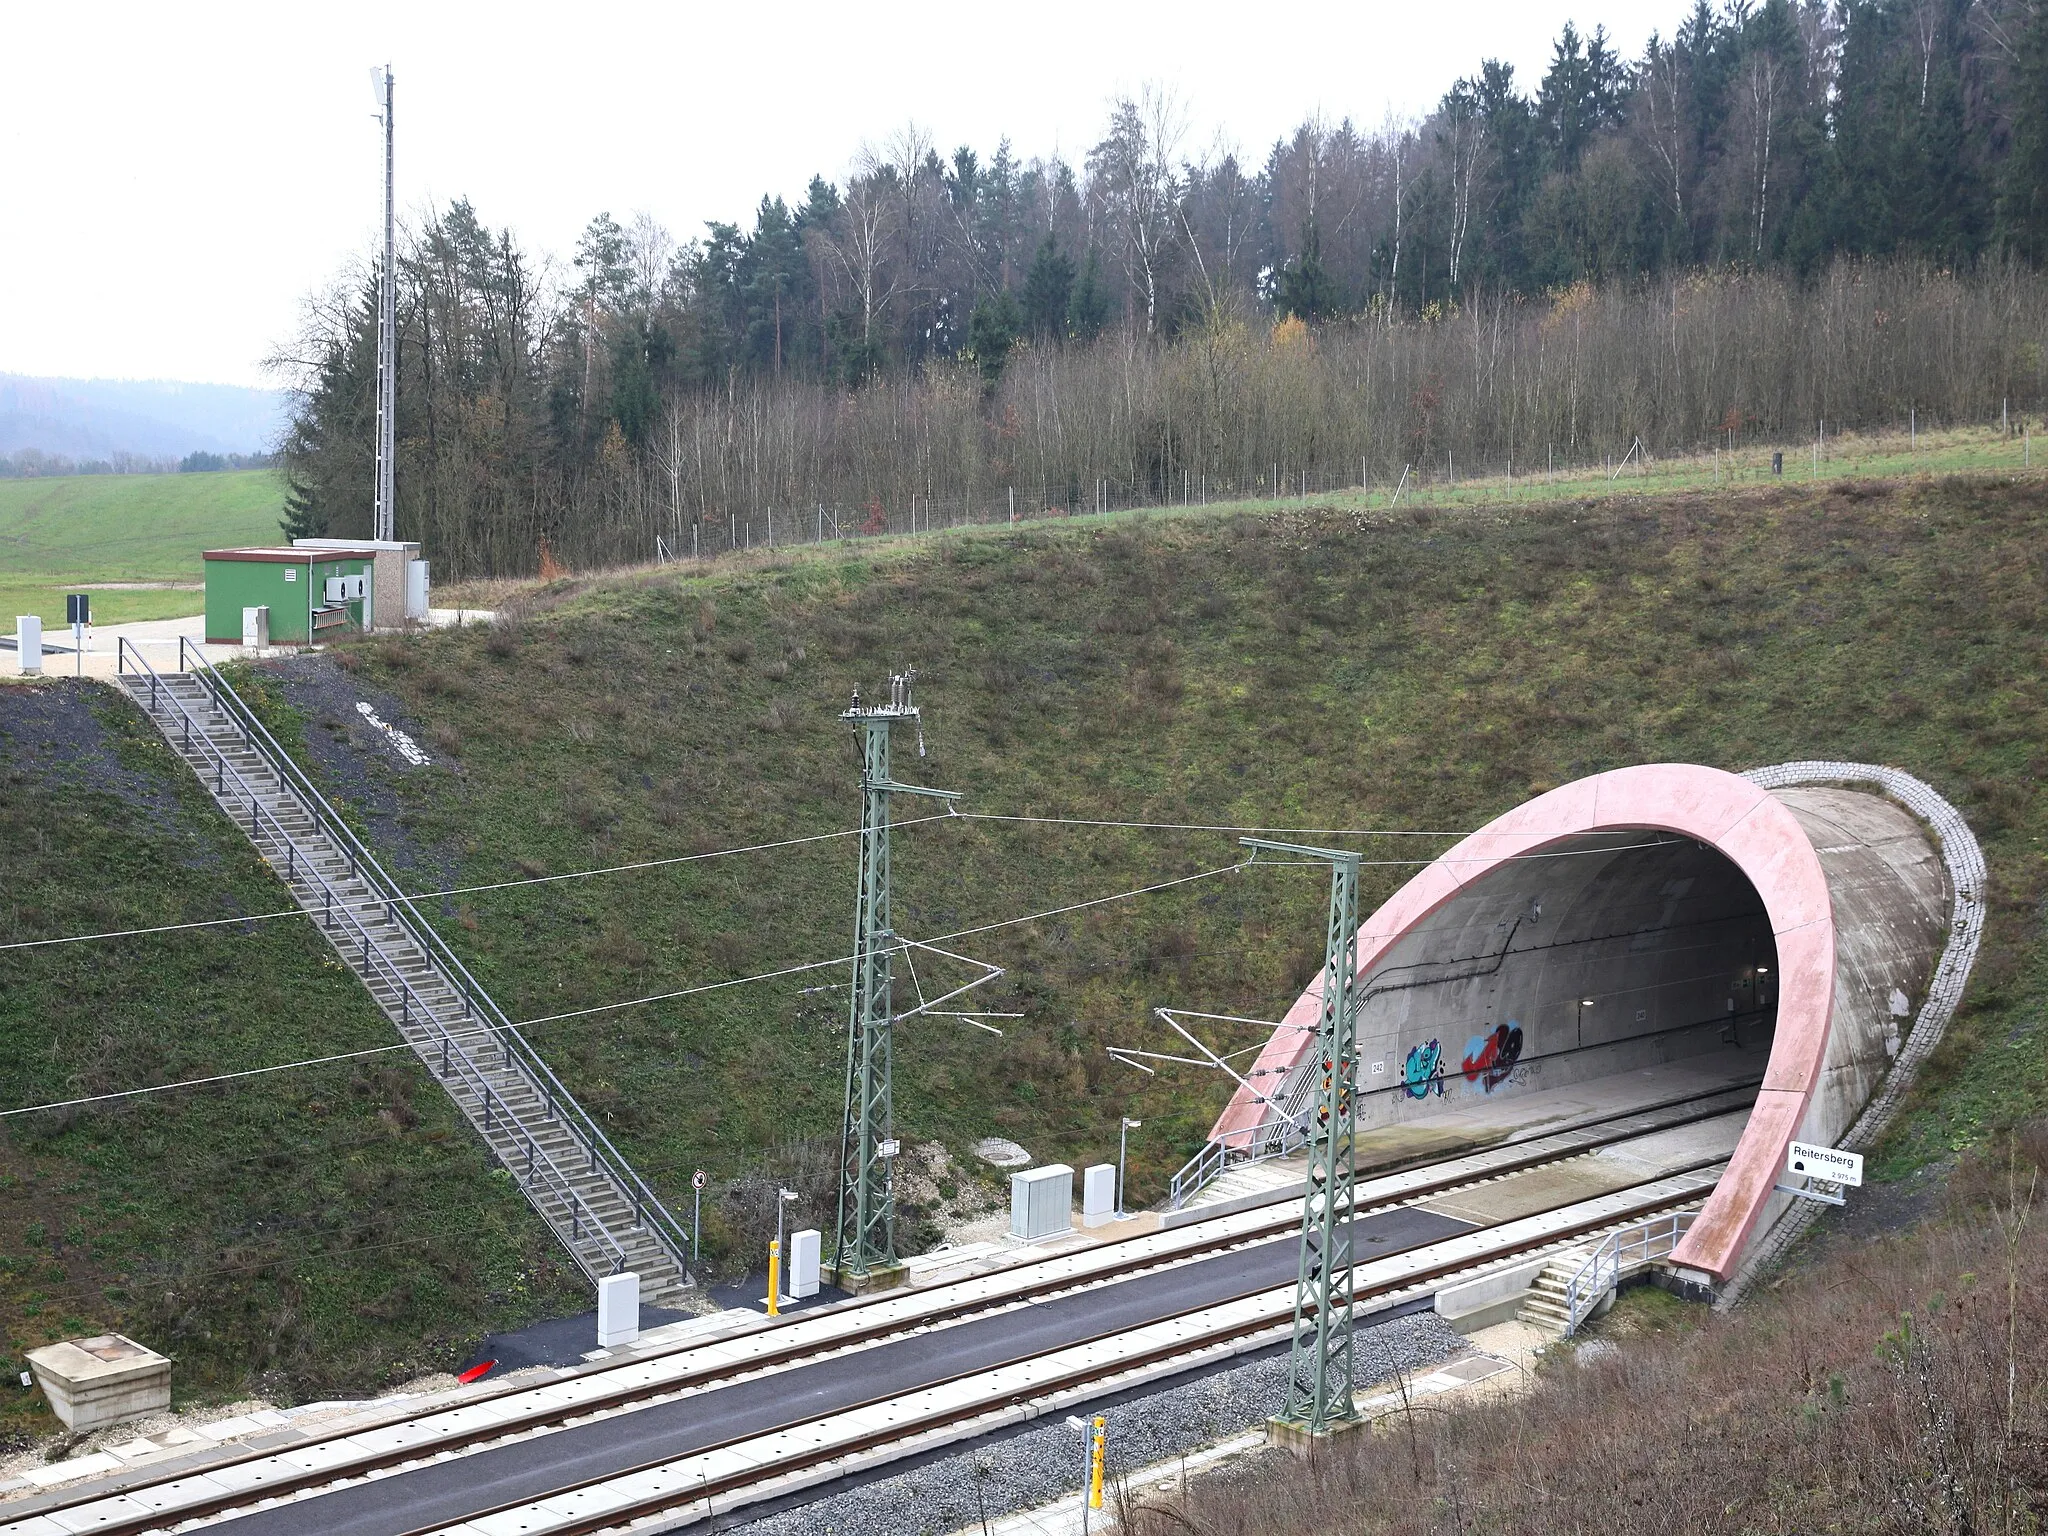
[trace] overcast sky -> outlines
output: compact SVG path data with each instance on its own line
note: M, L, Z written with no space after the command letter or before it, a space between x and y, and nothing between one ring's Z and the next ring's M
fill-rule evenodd
M1007 133L1021 157L1086 152L1113 94L1161 81L1188 105L1197 146L1221 136L1254 158L1310 111L1367 122L1423 110L1484 55L1504 57L1532 84L1563 21L1602 22L1630 57L1653 29L1671 30L1682 0L1479 0L1255 7L1198 0L1044 0L1014 8L899 0L884 4L439 4L435 3L102 5L94 0L15 0L5 26L10 67L0 94L0 164L7 172L0 246L0 372L264 384L263 357L292 332L301 300L373 244L382 175L368 69L388 59L396 73L400 211L466 194L490 224L510 224L531 251L564 258L592 214L649 211L686 239L715 217L745 223L763 191L798 196L814 170L839 180L862 141L879 142L913 118L945 149L965 141L986 154Z

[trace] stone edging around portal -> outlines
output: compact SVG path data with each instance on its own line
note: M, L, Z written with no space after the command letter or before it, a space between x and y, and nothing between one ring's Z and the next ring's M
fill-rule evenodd
M1896 768L1840 761L1799 761L1750 770L1742 776L1768 790L1815 784L1874 785L1906 808L1935 834L1953 888L1949 937L1911 1031L1878 1092L1841 1140L1844 1149L1862 1151L1874 1145L1891 1126L1917 1071L1939 1043L1960 1002L1979 947L1985 919L1986 870L1980 846L1961 813L1926 783ZM1715 1302L1721 1310L1738 1304L1761 1276L1775 1266L1811 1227L1824 1208L1812 1202L1799 1200L1777 1220Z

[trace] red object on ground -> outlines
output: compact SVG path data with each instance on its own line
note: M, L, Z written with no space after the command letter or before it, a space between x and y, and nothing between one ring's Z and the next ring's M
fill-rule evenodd
M463 1384L470 1384L480 1379L489 1373L497 1363L493 1358L480 1363L460 1373L457 1380Z

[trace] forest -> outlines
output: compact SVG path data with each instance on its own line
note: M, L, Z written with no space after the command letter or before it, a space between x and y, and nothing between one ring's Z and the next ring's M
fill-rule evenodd
M432 545L443 577L530 572L543 546L578 564L710 551L804 529L850 531L940 507L954 520L1371 483L1410 469L1595 461L1640 439L1653 452L1902 419L1964 421L2043 399L2048 237L2048 7L2026 0L1698 0L1676 29L1624 60L1600 28L1565 27L1539 80L1485 59L1418 121L1306 121L1257 160L1191 143L1187 105L1159 86L1116 101L1079 164L940 146L915 126L861 149L839 181L814 175L801 202L764 196L751 219L682 239L648 216L593 218L560 273L463 199L415 215L400 248L398 527ZM287 532L356 535L369 529L375 358L373 271L343 274L273 360L297 401L281 450L289 485Z

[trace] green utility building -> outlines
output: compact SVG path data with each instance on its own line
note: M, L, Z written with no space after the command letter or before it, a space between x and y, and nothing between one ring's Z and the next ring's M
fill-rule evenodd
M247 547L204 551L206 639L209 643L244 644L247 610L267 609L267 644L308 645L337 634L367 630L374 624L372 581L374 550L284 547Z

